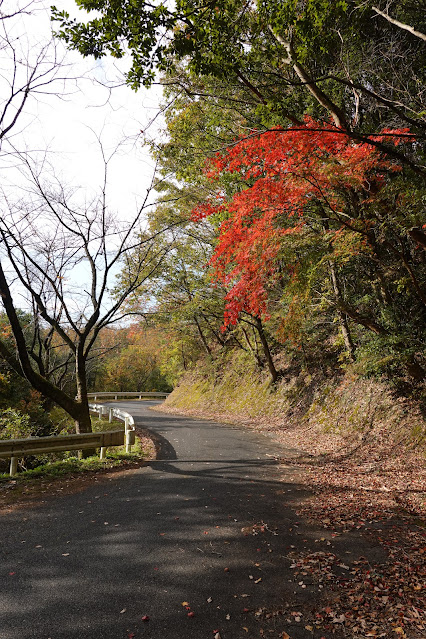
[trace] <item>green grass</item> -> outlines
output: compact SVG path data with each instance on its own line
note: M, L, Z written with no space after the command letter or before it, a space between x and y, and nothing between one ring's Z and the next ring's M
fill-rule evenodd
M108 452L105 460L100 460L98 455L82 459L72 456L59 460L42 464L33 469L21 471L11 478L8 472L0 474L0 482L15 480L21 482L28 480L43 478L47 478L51 479L88 472L110 469L121 466L126 466L130 462L144 461L145 457L144 453L141 449L137 442L131 449L135 452L126 453L123 447L116 447L117 452Z
M117 452L119 453L108 454L105 460L100 460L98 456L95 456L83 459L79 459L76 457L69 457L65 459L43 464L33 469L20 472L11 478L8 473L0 474L0 482L13 480L22 481L39 478L56 478L74 474L113 468L122 465L126 461L139 461L144 459L144 455L136 452L128 454Z

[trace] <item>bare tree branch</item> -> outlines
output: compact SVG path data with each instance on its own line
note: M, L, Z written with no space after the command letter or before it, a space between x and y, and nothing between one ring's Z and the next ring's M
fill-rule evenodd
M386 13L382 11L377 7L373 6L372 8L376 13L384 18L389 22L394 25L400 28L409 32L415 36L422 39L422 40L426 41L426 35L418 31L413 27L393 18Z

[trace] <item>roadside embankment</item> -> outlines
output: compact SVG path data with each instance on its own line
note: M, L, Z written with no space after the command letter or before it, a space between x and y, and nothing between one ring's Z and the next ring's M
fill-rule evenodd
M288 448L301 450L297 463L305 464L313 471L321 466L324 475L326 464L331 477L339 477L338 466L347 474L368 475L360 484L384 486L384 491L396 496L416 509L425 507L425 487L426 423L419 404L412 400L396 396L389 385L375 379L364 379L349 371L344 375L327 376L322 373L310 375L304 371L297 374L284 373L278 384L271 385L267 376L241 358L223 362L221 368L206 363L187 373L159 410L234 423L266 433Z

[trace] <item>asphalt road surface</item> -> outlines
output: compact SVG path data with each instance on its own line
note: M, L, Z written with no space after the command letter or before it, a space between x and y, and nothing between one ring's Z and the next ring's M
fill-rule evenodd
M295 482L292 470L278 466L274 457L281 452L274 441L249 430L150 411L149 406L158 402L120 402L120 407L134 415L136 424L155 431L160 459L110 479L99 479L81 492L49 497L39 505L0 514L0 639L149 639L252 639L263 636L282 637L285 630L292 639L321 637L304 628L303 619L297 623L291 615L322 595L314 583L302 589L290 568L289 549L318 548L313 539L324 534L300 525L294 507L304 495L304 489Z

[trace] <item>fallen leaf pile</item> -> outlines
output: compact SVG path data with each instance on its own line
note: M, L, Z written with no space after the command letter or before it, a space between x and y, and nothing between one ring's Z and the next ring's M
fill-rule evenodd
M304 479L312 489L313 495L298 509L297 513L325 529L330 540L352 531L386 551L387 560L379 563L370 562L362 556L351 562L331 552L292 552L288 554L295 577L304 580L296 583L314 583L323 593L327 605L315 611L314 618L308 622L327 636L344 634L355 637L405 637L411 639L424 639L426 632L425 592L426 576L425 502L426 480L424 461L415 455L410 457L394 455L386 458L375 455L371 446L347 458L327 458L294 462L304 473Z
M354 636L367 637L393 637L395 632L403 637L425 637L426 621L424 606L424 574L419 569L423 558L424 548L416 546L411 554L410 561L406 561L406 548L393 548L390 564L370 564L367 559L362 557L348 566L332 553L319 552L307 554L294 552L289 555L293 562L291 567L295 570L295 574L323 586L329 603L316 611L311 623L318 629L333 634L343 629ZM346 574L342 575L342 567Z

